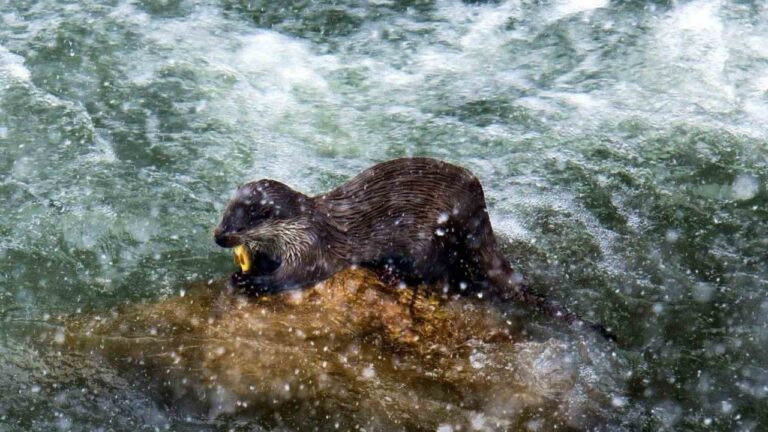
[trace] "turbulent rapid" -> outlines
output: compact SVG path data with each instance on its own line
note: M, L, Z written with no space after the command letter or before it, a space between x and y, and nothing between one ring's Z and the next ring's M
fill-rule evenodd
M312 2L155 0L71 2L44 0L0 3L0 204L0 429L6 430L193 430L316 429L548 430L555 426L577 430L761 430L768 422L768 136L768 7L757 1L463 1L398 0ZM235 185L270 177L310 194L332 189L374 163L402 156L430 156L467 167L481 179L493 224L508 257L538 291L611 328L621 339L615 346L571 330L518 304L492 310L478 298L432 299L422 292L416 311L409 310L407 294L376 285L314 288L303 294L329 307L285 295L262 307L221 291L220 280L233 270L232 256L214 246L211 233ZM306 334L322 322L315 340ZM344 333L346 322L359 333Z

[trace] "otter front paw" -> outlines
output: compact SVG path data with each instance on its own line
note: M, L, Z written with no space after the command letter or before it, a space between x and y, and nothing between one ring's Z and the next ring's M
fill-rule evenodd
M241 272L235 272L230 276L228 285L231 289L253 295L254 294L265 294L274 291L271 286L275 285L266 277L253 275Z
M239 271L232 274L229 278L229 286L232 288L241 288L245 286L249 283L250 276L247 274Z

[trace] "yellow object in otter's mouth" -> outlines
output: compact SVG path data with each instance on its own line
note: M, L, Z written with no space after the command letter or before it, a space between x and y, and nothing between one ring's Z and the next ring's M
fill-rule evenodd
M251 268L252 262L250 252L244 245L239 245L233 248L235 263L239 265L243 273L247 273Z

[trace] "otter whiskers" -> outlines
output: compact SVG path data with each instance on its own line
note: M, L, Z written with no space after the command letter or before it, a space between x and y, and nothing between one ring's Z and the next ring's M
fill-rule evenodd
M295 263L305 253L309 250L316 240L316 236L310 229L309 221L304 216L293 219L268 221L256 228L246 231L243 235L245 245L253 252L262 252L274 258L280 258L285 264Z

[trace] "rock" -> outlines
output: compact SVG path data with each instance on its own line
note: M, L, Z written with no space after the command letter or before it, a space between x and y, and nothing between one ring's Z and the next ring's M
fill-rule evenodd
M539 409L562 404L562 395L574 390L577 368L568 360L565 343L552 340L543 343L527 341L513 333L497 309L484 302L467 298L444 298L423 287L417 290L384 285L372 273L358 269L345 271L314 287L259 297L248 297L227 292L222 281L193 286L183 295L158 302L127 305L106 315L84 315L65 318L65 346L79 352L91 352L103 357L124 375L144 384L159 402L185 416L205 417L208 421L232 417L266 427L314 428L339 425L340 429L435 429L447 425L468 429L481 418L485 428L514 428L540 414ZM558 410L550 409L545 425L560 423Z

